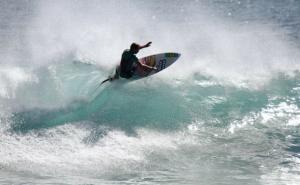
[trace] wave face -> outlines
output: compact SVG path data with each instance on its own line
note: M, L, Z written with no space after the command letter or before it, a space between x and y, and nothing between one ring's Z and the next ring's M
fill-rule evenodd
M213 184L264 184L293 185L299 183L300 163L300 51L299 47L300 29L300 1L235 1L126 1L22 1L12 0L0 2L0 136L0 184L7 184ZM152 41L153 45L139 53L138 57L169 51L182 53L179 60L169 68L154 76L133 82L123 81L108 83L99 87L99 83L107 77L118 63L121 54L133 41L140 43Z

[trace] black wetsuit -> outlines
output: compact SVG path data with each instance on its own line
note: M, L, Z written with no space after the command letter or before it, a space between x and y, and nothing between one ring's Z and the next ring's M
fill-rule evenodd
M120 77L125 78L131 78L133 75L135 70L138 63L138 59L133 52L129 50L125 50L122 55L122 56L120 64Z

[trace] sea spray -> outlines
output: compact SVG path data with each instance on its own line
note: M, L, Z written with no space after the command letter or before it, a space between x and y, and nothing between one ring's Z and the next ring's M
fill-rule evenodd
M0 1L0 64L0 183L5 184L188 184L297 184L299 180L299 92L299 18L300 6L298 1L180 1L83 1L12 1ZM128 83L108 83L95 91L100 82L108 76L120 60L120 55L132 42L145 43L152 40L152 46L140 52L138 57L169 51L181 52L182 56L176 64L158 74L142 80Z

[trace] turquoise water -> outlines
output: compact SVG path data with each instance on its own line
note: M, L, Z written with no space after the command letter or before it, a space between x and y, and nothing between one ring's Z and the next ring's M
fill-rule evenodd
M0 65L0 184L203 184L296 185L300 180L300 78L299 47L300 21L299 17L300 3L296 1L189 1L84 1L0 1ZM118 62L123 49L127 48L132 41L143 43L152 40L154 45L138 53L138 57L170 51L182 53L180 59L169 68L148 78L131 82L124 80L99 86Z

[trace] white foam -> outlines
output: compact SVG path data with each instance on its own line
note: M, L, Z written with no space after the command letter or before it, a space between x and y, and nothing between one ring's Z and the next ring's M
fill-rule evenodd
M278 104L277 105L271 104L266 108L262 109L261 114L263 124L264 123L265 123L276 120L281 120L285 122L287 126L296 126L300 124L299 120L300 116L300 110L298 106L291 101L286 100L288 101L287 102L285 101Z
M19 85L25 82L32 82L37 83L38 81L37 77L28 71L22 68L13 66L2 66L0 70L0 97L8 99L13 98L15 98L17 87L18 89Z
M123 50L129 47L132 42L145 43L150 40L154 42L151 47L141 51L137 56L141 57L147 55L169 51L178 52L182 54L179 60L174 65L157 75L157 78L183 79L188 80L196 73L213 76L221 82L229 82L241 86L261 87L276 73L280 71L288 73L300 69L299 58L299 51L280 28L279 26L269 24L249 23L244 25L216 16L211 16L215 12L209 9L205 2L191 3L184 6L190 6L190 10L182 12L185 19L181 21L180 16L170 15L171 21L167 21L164 14L160 14L159 8L145 9L144 4L129 4L125 2L111 2L99 5L95 2L88 3L64 1L57 3L49 1L36 2L37 16L30 24L30 29L26 35L32 62L38 64L51 62L72 52L76 58L87 58L108 70L112 69L119 61ZM126 15L125 17L113 16L118 14ZM59 19L52 15L59 15Z
M247 126L252 125L256 122L257 118L257 115L252 113L252 115L250 112L250 114L246 116L241 120L237 120L232 122L229 127L228 131L233 134L236 130L242 129L246 127Z
M298 185L300 181L300 177L299 175L300 167L299 169L300 163L300 162L299 158L295 157L291 157L288 159L292 164L293 162L293 166L291 167L285 167L280 165L278 166L273 167L272 171L266 174L262 175L260 181L263 183L261 184L272 185L282 184L287 185ZM263 171L265 170L263 166L261 170Z
M167 152L177 150L178 145L184 143L184 137L174 133L169 134L146 130L138 130L138 137L133 137L127 136L124 132L115 130L110 132L98 141L91 145L82 141L90 134L90 130L78 125L67 124L62 126L37 132L32 132L25 135L5 134L1 134L0 139L1 150L0 151L0 166L17 171L39 175L73 175L78 174L88 176L97 176L105 174L112 175L115 173L127 173L143 167L149 163L147 156L153 152Z

